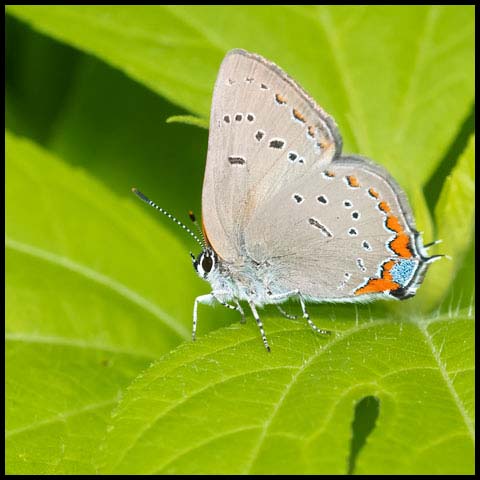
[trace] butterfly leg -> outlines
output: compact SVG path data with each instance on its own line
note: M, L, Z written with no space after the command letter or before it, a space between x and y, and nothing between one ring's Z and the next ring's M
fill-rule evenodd
M236 306L227 303L220 300L218 296L223 294L227 294L230 292L219 291L214 292L209 293L211 294L202 295L196 298L194 302L193 319L192 334L192 338L193 342L196 338L197 316L198 304L211 304L215 300L227 308L239 311L242 317L241 323L245 323L245 317L244 312L237 300L235 300Z
M287 318L290 319L294 320L298 318L297 315L293 315L289 314L278 305L276 305L277 308L282 315Z
M199 303L206 304L210 304L215 298L213 294L205 294L207 295L202 295L195 298L194 304L193 315L192 335L192 339L194 342L196 338L197 318L197 313L198 305Z
M192 340L195 341L195 337L197 333L197 313L198 305L199 303L203 303L204 305L208 305L212 303L215 299L215 295L212 294L214 293L209 293L206 295L201 295L195 299L195 301L193 304L193 315L192 336Z
M218 303L219 303L225 307L232 310L238 310L237 306L229 304L230 303L224 302L220 300L212 293L212 295Z
M263 325L260 319L257 311L254 304L250 299L248 302L251 309L256 322L260 330L260 331L264 345L268 352L270 352L270 348L263 327Z
M297 296L299 293L298 289L293 291L287 292L282 294L272 295L271 293L269 294L271 299L274 300L284 300L292 297L293 296ZM282 315L286 318L294 320L298 318L296 315L292 315L287 313L284 309L279 306L281 305L276 305L277 308Z
M307 322L312 329L317 333L322 334L326 334L330 335L331 331L327 330L319 329L313 322L310 318L310 317L306 309L305 302L301 294L299 292L298 294L298 298L300 302L302 308L303 316L307 321Z
M215 292L210 293L218 302L224 306L229 309L238 311L241 315L241 319L240 323L246 323L245 319L245 315L243 310L238 301L236 299L235 301L236 305L232 305L228 303L222 301L218 298L216 297Z
M327 334L331 334L331 332L327 330L319 329L312 321L306 309L305 302L299 290L298 289L292 291L277 295L272 295L269 297L273 300L281 300L289 298L295 295L299 300L302 308L303 316L307 321L310 326L316 333Z
M241 315L241 318L240 323L245 324L246 322L245 315L243 310L238 300L235 300L235 301L237 308L237 312L238 310Z

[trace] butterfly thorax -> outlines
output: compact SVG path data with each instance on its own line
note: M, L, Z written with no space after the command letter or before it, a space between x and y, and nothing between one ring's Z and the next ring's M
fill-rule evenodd
M272 303L272 297L278 294L285 293L280 288L278 292L271 286L277 284L273 280L278 274L275 267L268 262L258 262L245 255L241 263L237 262L227 262L218 257L213 250L207 249L201 253L194 263L194 267L201 278L209 282L213 291L221 301L229 301L234 299L247 301L248 300L253 301L254 305L261 306Z

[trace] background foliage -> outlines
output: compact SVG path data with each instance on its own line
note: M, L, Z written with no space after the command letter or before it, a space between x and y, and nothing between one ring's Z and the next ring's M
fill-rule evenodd
M474 440L473 269L474 161L474 7L216 7L9 6L6 27L6 361L6 471L14 473L472 473ZM198 127L207 124L212 88L223 54L235 46L258 52L282 66L336 118L344 138L345 151L364 154L387 166L408 193L426 242L442 237L441 249L452 258L433 264L416 298L405 302L380 302L365 306L315 306L310 309L317 324L336 333L330 338L317 337L301 322L278 318L270 307L262 311L273 354L264 352L255 324L240 325L234 312L201 308L198 343L188 342L193 298L209 289L192 272L188 251L192 246L188 237L131 197L130 186L136 185L182 219L189 208L200 213L200 198L208 131Z

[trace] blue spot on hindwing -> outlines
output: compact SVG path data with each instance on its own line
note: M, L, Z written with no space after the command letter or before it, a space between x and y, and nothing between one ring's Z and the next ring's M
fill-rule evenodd
M413 260L399 259L390 271L393 281L397 283L403 287L407 285L411 279L415 271L417 266L417 262Z

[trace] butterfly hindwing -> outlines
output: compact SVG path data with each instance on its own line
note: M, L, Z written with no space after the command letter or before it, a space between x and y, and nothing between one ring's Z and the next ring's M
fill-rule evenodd
M258 263L267 262L275 274L271 281L280 291L291 291L301 287L302 293L312 299L328 301L360 301L388 292L403 291L412 280L423 260L416 243L417 235L409 205L404 194L383 168L359 157L338 158L314 177L300 179L279 190L274 197L260 206L247 226L245 243L248 254Z

